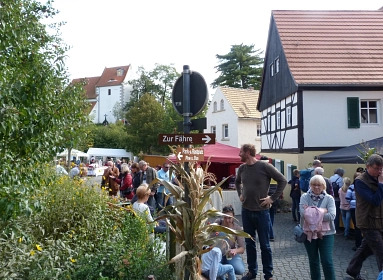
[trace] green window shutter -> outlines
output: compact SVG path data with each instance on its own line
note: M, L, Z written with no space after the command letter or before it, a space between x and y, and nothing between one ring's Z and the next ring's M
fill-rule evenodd
M281 159L280 164L281 170L280 171L283 175L284 173L284 161L282 160Z
M359 98L357 97L348 97L347 100L348 120L348 128L360 128L359 109Z
M271 165L272 164L275 168L275 159L272 159Z

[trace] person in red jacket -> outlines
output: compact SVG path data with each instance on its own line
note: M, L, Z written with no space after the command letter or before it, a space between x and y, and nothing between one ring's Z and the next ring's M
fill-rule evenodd
M119 177L120 178L117 178L113 176L113 180L120 185L120 196L125 200L130 200L132 199L134 195L132 181L132 175L130 174L130 170L128 164L125 163L121 165L121 173Z

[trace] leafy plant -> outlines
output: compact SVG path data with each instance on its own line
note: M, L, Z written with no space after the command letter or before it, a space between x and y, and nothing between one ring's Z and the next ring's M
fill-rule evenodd
M207 178L214 180L213 174L207 172L210 162L206 165L203 179L196 174L195 168L196 163L193 162L188 164L189 170L185 169L183 165L181 165L172 162L169 171L171 175L174 171L180 179L180 182L178 186L164 180L156 179L153 183L159 182L165 186L172 194L176 199L175 205L170 205L164 208L162 215L158 219L167 218L169 227L175 235L176 240L182 247L182 251L170 260L170 263L183 261L183 270L178 273L177 279L184 279L185 276L184 271L186 268L187 279L200 279L201 267L200 255L208 251L203 249L203 245L214 245L225 237L219 236L212 238L211 233L220 231L227 233L230 238L234 235L238 235L250 238L252 237L243 231L238 231L216 224L211 224L207 223L209 217L227 216L214 208L207 210L204 209L207 204L211 202L210 196L213 192L218 191L222 199L222 190L220 186L226 181L224 180L217 184L213 187L206 189L199 183Z

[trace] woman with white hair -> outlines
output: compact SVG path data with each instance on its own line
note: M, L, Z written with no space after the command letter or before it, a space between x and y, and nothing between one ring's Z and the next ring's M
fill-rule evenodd
M322 265L323 272L326 280L336 280L332 257L333 253L335 228L334 221L336 213L334 198L325 191L326 187L326 183L324 179L321 175L314 175L310 180L310 188L306 193L301 196L300 205L301 221L300 223L307 236L307 240L304 243L309 260L310 272L312 280L317 280L321 279L320 264Z

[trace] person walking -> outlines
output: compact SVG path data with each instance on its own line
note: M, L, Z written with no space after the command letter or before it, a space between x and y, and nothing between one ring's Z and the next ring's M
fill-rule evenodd
M334 173L334 175L329 178L333 189L334 198L336 206L336 217L334 223L335 223L335 227L337 234L342 234L340 231L339 220L340 214L341 216L340 205L339 190L343 185L343 178L342 178L345 172L346 171L342 168L337 168Z
M357 226L361 231L363 238L361 245L356 251L345 272L356 279L363 279L360 273L363 263L369 256L374 254L377 262L378 272L383 270L383 192L383 178L382 174L383 164L383 158L377 154L371 154L366 161L366 172L356 178L354 183L356 196L356 220Z
M263 270L265 280L271 280L273 275L272 253L269 242L270 219L269 210L272 203L277 200L282 193L287 183L285 177L275 167L268 163L255 159L256 150L254 144L245 144L241 147L239 155L242 162L244 162L238 169L237 176L235 182L236 187L239 198L242 203L242 220L244 231L253 237L245 239L247 256L248 272L241 280L246 280L255 279L258 272L257 255L255 240L257 232L261 250ZM270 180L273 179L277 182L277 187L272 196L268 196Z
M343 184L342 188L339 189L340 207L342 217L342 221L345 229L344 233L344 237L347 239L351 239L350 236L350 221L351 219L350 204L346 199L347 191L351 183L351 182L350 178L344 176L343 180Z
M307 193L303 194L300 201L301 222L301 226L307 235L307 239L304 244L309 259L310 275L312 280L321 280L320 263L321 263L324 275L326 280L336 280L332 256L333 255L335 227L334 222L336 214L336 208L334 198L326 192L326 183L322 175L314 175L310 180L310 188Z
M349 187L347 191L346 198L350 205L350 212L352 223L353 221L355 236L355 245L356 246L352 247L352 250L356 251L359 246L361 245L362 237L360 230L356 225L356 218L355 214L356 206L356 197L354 183L356 178L363 173L357 172L356 171L353 177L354 182Z
M300 215L299 206L301 194L300 186L299 185L299 178L300 174L298 169L294 169L293 171L293 175L292 179L288 182L291 186L290 196L292 199L292 214L294 222L296 222L300 221Z

